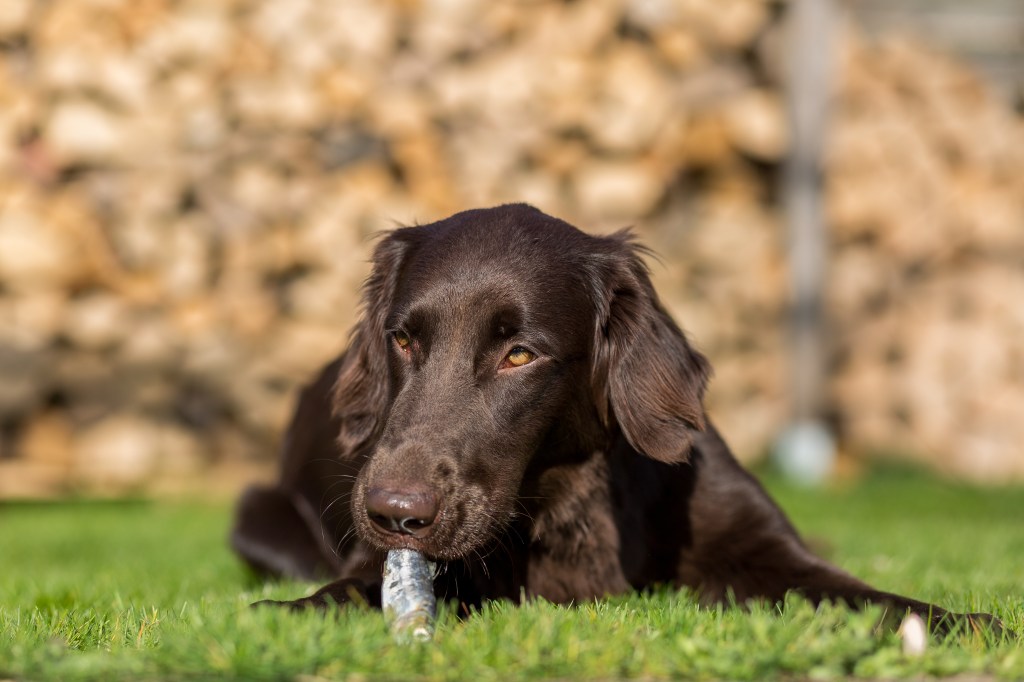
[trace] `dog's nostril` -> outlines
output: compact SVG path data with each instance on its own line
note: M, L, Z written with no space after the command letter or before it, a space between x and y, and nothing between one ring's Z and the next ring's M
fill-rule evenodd
M433 524L438 512L438 500L433 494L421 489L410 489L370 488L366 494L366 511L370 522L382 531L419 537L425 534Z
M413 518L409 517L401 520L398 525L405 531L411 534L421 531L432 524L432 520L428 521L424 519Z
M396 519L380 514L368 513L368 517L373 524L385 530L393 532L401 532L400 524Z

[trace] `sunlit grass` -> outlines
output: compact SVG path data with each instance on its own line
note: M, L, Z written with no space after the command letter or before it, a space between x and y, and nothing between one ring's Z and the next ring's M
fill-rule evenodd
M793 597L781 609L764 605L749 610L700 608L685 594L667 592L618 598L568 609L538 602L520 608L498 602L465 621L444 610L434 643L402 646L393 641L379 613L351 608L328 617L246 607L260 598L290 598L308 591L313 585L256 582L225 548L230 507L205 503L83 503L0 506L0 678L49 679L289 679L305 673L324 678L447 679L653 678L756 679L767 677L915 677L974 673L1014 679L1024 677L1024 643L977 637L934 644L919 658L904 656L897 635L877 627L878 613L812 607ZM808 491L768 482L797 525L835 561L884 589L903 592L959 610L993 611L1015 630L1024 632L1024 489L983 490L941 483L920 476L888 473L862 484Z

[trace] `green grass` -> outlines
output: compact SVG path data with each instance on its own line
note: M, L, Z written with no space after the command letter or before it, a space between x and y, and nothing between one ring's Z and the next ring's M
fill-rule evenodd
M351 608L330 617L246 608L250 600L299 596L312 586L292 583L264 584L254 581L229 553L224 542L230 515L229 506L204 503L81 503L0 505L0 677L34 680L239 678L289 679L305 675L333 679L407 679L670 678L725 679L943 676L968 673L1011 679L1024 678L1024 643L977 637L931 645L922 658L906 658L895 635L875 628L877 615L827 607L817 611L794 597L781 609L765 606L748 611L699 608L686 594L665 593L621 598L566 609L538 602L521 608L497 603L464 622L443 612L433 644L394 644L379 613ZM883 588L931 600L958 610L990 610L1024 633L1024 489L974 489L892 471L853 487L806 491L769 480L769 486L808 538L828 540L823 549L834 561Z

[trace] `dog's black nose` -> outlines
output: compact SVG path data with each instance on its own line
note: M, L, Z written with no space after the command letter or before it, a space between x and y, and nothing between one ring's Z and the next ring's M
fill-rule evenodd
M383 488L369 488L366 493L365 504L369 520L381 531L422 537L426 534L436 519L439 505L436 497L431 493L421 489L399 488L395 489Z

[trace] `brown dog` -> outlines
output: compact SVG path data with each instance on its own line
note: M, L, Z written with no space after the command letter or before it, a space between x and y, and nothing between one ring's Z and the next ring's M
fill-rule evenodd
M296 608L347 602L355 593L379 606L383 555L390 548L411 547L446 565L435 585L439 597L474 605L489 599L537 596L562 604L664 584L692 588L704 601L780 599L791 589L815 602L878 603L922 614L936 629L992 618L983 614L951 614L938 607L874 589L813 555L758 483L740 467L704 413L702 400L710 367L661 307L631 235L590 236L525 204L463 212L433 224L396 230L379 242L364 293L365 308L347 350L303 392L283 450L280 482L273 488L251 488L241 501L231 544L253 567L277 575L336 580L313 595L287 604Z

